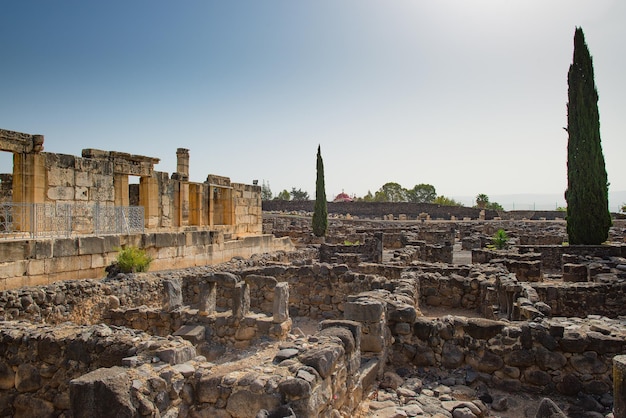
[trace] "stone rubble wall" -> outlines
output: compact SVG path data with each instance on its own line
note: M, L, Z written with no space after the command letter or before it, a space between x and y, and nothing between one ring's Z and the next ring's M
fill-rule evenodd
M603 258L619 257L626 258L626 245L612 245L590 246L584 246L542 245L532 245L528 246L522 245L517 246L520 253L540 253L543 268L547 270L555 271L562 271L562 260L564 254L575 255L581 257L589 256Z
M0 326L0 390L0 415L18 417L53 417L63 413L69 416L71 410L70 381L97 369L121 366L127 357L142 358L145 363L156 361L172 364L192 360L196 355L195 349L190 343L177 338L169 339L151 336L138 331L127 329L111 328L105 325L83 326L67 323L55 327L45 324L35 325L21 321L1 321Z
M371 359L362 366L360 348L360 325L355 321L325 321L317 335L284 341L279 351L262 351L253 363L242 361L221 365L207 362L205 358L197 355L190 343L179 338L159 338L137 331L100 325L88 327L66 324L56 327L4 321L0 330L0 343L5 349L0 360L0 413L4 416L26 417L30 416L51 417L56 416L91 417L95 416L230 417L254 417L263 410L270 414L291 413L299 417L335 416L351 417L381 369L378 361Z
M509 322L456 316L446 316L441 318L416 318L410 334L394 333L392 360L395 364L409 364L419 367L433 367L449 369L465 369L469 382L478 381L512 392L523 390L543 394L558 393L573 396L579 392L600 395L611 391L612 357L626 349L626 340L619 330L619 326L611 327L598 317L587 327L582 319L577 322L563 318L541 322Z
M531 284L538 295L538 299L550 306L552 316L558 316L573 317L591 315L600 315L615 318L626 315L626 281L617 281L619 282L599 283L590 282L580 283L561 283L557 286L548 282Z

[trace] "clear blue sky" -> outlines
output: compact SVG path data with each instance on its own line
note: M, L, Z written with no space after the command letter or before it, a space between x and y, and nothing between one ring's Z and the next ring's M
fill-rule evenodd
M626 190L626 2L619 0L483 1L415 0L371 1L367 0L167 1L21 1L0 2L1 77L0 128L45 135L45 151L79 155L84 147L112 150L161 158L156 170L174 173L177 147L189 148L191 181L203 182L208 173L229 176L234 182L268 181L274 194L294 186L315 194L315 156L320 143L325 166L326 191L329 199L342 191L361 196L391 181L408 188L420 183L433 184L438 193L449 197L527 193L562 193L566 187L566 131L567 71L572 59L574 28L582 25L593 59L599 96L602 141L611 190ZM11 164L4 154L0 163Z

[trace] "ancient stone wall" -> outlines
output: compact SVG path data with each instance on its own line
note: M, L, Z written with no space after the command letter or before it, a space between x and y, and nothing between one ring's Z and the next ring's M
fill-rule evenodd
M397 203L383 202L328 202L327 206L329 214L340 215L349 215L367 218L373 218L382 219L389 214L393 215L396 219L401 215L406 215L408 220L417 220L422 213L426 213L430 215L431 219L440 219L451 220L453 217L459 220L466 218L475 219L479 218L481 210L479 209L456 206L442 206L434 204L425 204L402 202ZM314 206L314 201L294 201L273 200L261 202L264 211L296 212L300 211L305 212L313 212ZM486 210L486 219L492 219L498 216L498 212L491 210Z
M533 283L532 287L537 293L539 299L551 307L552 316L583 317L590 315L600 315L615 318L622 315L626 315L626 307L624 303L626 299L626 282L620 280L619 282L599 283L590 282L580 283L561 283L557 286L550 283Z
M224 262L234 257L247 257L268 252L293 250L293 245L288 238L277 239L269 235L254 235L231 241L224 241L223 236L219 231L200 230L185 232L161 232L127 235L113 235L100 237L84 236L69 238L10 241L0 241L0 289L8 289L50 283L60 280L104 277L106 267L114 261L120 248L129 245L144 249L154 259L150 267L155 270L186 267Z
M476 318L446 316L438 319L416 318L410 334L394 334L393 359L394 364L411 364L418 367L440 367L452 370L466 368L468 382L481 381L488 385L512 392L523 390L538 393L558 393L573 396L581 392L589 394L603 394L611 391L612 356L625 350L624 335L617 335L618 328L607 327L606 322L598 321L550 320L542 323L530 322L513 323Z
M520 253L536 252L541 254L542 267L547 270L556 270L560 271L562 268L562 259L564 254L575 255L581 257L587 256L592 257L606 258L615 257L626 257L626 245L603 245L599 246L551 245L520 245L516 246Z

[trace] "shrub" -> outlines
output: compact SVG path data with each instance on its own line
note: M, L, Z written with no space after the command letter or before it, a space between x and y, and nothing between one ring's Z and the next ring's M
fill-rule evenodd
M492 238L492 244L494 248L499 249L504 249L507 247L507 243L509 238L505 230L503 229L499 229L494 235Z
M144 250L133 246L119 249L119 252L117 256L116 263L120 271L123 273L144 272L148 270L149 266L152 261L152 257L147 254Z

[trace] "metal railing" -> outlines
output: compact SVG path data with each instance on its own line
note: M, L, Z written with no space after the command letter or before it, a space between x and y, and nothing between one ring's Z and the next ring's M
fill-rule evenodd
M140 206L110 206L95 204L68 204L40 203L31 204L6 202L0 204L0 239L51 237L67 237L80 234L93 235L129 234L144 233L144 208Z

